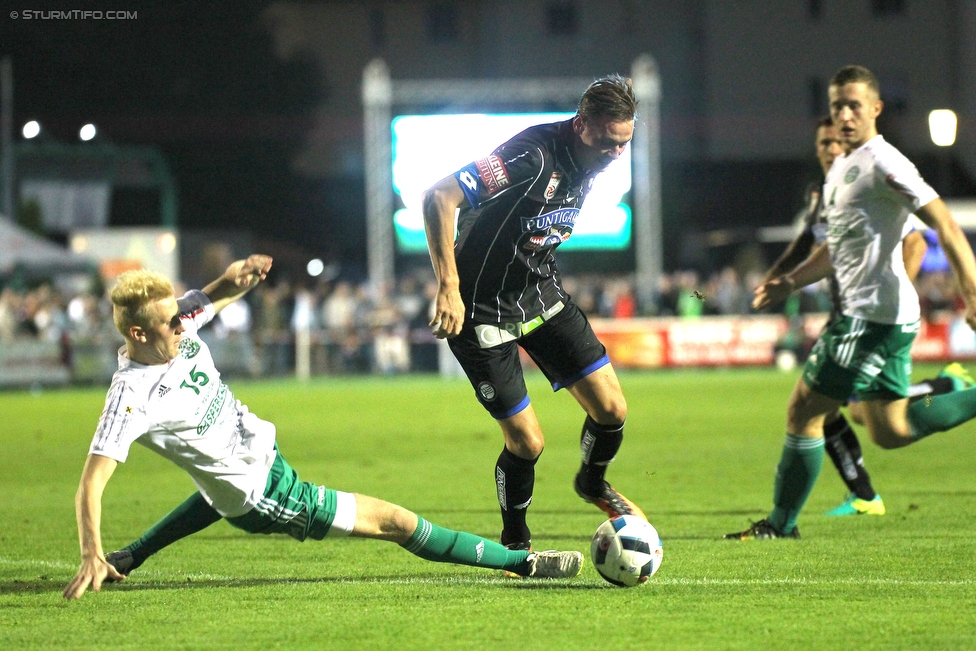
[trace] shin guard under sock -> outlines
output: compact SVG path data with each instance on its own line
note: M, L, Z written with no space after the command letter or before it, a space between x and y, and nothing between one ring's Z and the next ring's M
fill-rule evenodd
M875 497L876 493L871 483L869 474L864 466L861 448L857 437L844 416L840 415L838 419L824 426L825 442L825 449L838 471L848 490L859 498L870 501Z
M798 516L814 485L821 469L824 450L824 439L803 437L787 434L781 458L778 465L774 487L774 507L769 517L770 522L780 533L790 533L795 526Z
M588 416L584 422L581 434L581 467L579 475L579 485L586 494L599 494L602 490L602 484L608 464L613 460L622 443L624 424L610 425L601 425Z
M469 533L455 531L438 526L418 517L418 527L409 540L401 545L407 550L419 557L430 561L455 563L465 565L507 570L517 574L524 575L528 573L528 551L506 549L503 545Z
M505 447L496 462L495 476L497 495L503 521L502 544L529 543L531 534L526 522L526 512L532 500L535 476L534 467L539 457L530 460L519 457Z
M940 395L931 396L931 400L923 400L910 403L907 412L913 439L918 440L934 433L949 430L971 419L976 417L976 388L972 388Z
M132 569L139 567L147 558L169 545L179 540L202 530L223 518L203 497L200 493L196 492L181 504L146 531L140 538L124 548L132 554L133 564Z

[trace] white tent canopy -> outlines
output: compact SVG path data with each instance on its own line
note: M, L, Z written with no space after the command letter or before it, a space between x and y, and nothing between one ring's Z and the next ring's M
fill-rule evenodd
M69 249L50 242L0 216L0 273L8 273L17 263L28 263L32 265L60 265L81 262L86 259L73 253Z

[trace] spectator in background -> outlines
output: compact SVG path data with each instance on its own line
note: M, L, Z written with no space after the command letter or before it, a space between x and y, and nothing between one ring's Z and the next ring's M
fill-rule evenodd
M370 320L374 370L386 375L408 371L410 367L409 349L407 339L407 325L395 299L387 294L386 286L377 289L375 301Z
M338 282L332 292L325 300L322 305L322 313L323 323L330 340L341 341L347 333L353 329L356 310L356 300L351 285L347 282Z
M678 279L677 314L682 317L687 318L697 318L702 315L704 308L704 301L700 298L699 285L699 277L696 271L684 271L679 274Z
M421 290L421 286L417 279L413 276L407 276L398 283L398 290L396 295L393 299L403 321L409 323L415 320L418 314L425 313L425 309L428 305L423 296Z
M656 291L657 299L657 313L661 316L673 316L678 314L678 288L672 275L667 274L663 274L658 278Z
M13 341L17 332L19 321L18 316L20 309L21 298L19 294L9 287L5 287L0 292L0 343L10 344Z
M750 298L745 292L736 270L731 267L726 267L719 274L714 291L708 294L708 298L712 299L715 307L720 314L727 315L736 315L748 313Z
M632 282L626 280L622 280L617 283L616 297L614 301L613 314L613 318L632 318L636 316L637 310L637 305Z
M934 312L954 310L959 308L958 294L953 276L944 272L923 273L916 282L922 315L927 320L932 320Z
M99 297L92 293L88 292L73 297L68 303L67 314L70 331L74 337L94 337L101 331L102 319L99 310Z
M290 321L292 302L290 284L286 281L280 281L276 287L261 284L255 293L257 310L255 322L257 338L262 360L262 372L271 375L285 375L291 371L294 358L291 352L288 328Z

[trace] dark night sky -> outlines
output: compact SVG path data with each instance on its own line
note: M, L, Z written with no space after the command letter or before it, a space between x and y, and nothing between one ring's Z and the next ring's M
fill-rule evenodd
M124 3L126 10L139 12L135 20L27 20L10 18L10 9L0 10L0 55L11 56L14 64L16 138L25 120L39 119L46 137L77 144L77 128L89 121L99 126L99 138L127 145L154 145L162 151L178 181L181 227L231 229L302 246L304 252L342 263L343 273L360 277L365 270L364 188L361 174L312 179L295 172L291 163L306 145L318 109L332 99L323 71L310 59L279 60L266 18L267 1L237 0L233 2L156 2ZM755 225L757 196L765 214L780 222L798 208L799 190L816 171L812 158L799 161L744 161L733 165L698 161L664 161L663 200L665 210L666 268L725 265L736 251L729 246L706 259L698 239L685 235L727 226L731 215L741 215L745 223ZM158 224L158 196L145 191L115 190L111 222L116 225ZM23 3L21 10L75 9L74 4L37 2ZM565 253L560 264L570 271L581 261ZM920 156L916 161L924 175L931 173L930 161ZM969 189L964 178L956 186Z
M0 13L0 52L13 58L15 85L15 137L19 138L21 124L33 118L41 122L46 137L76 143L78 128L89 120L99 127L99 137L122 144L155 145L162 150L178 182L181 226L233 228L309 245L312 252L332 258L358 258L361 235L333 215L356 211L361 191L347 179L306 179L292 172L290 162L311 126L313 110L322 98L320 77L312 61L278 61L271 36L261 21L267 2L237 1L230 3L160 2L126 3L125 9L138 12L136 20L12 20L7 9ZM113 196L112 219L114 224L158 223L157 200L134 190ZM34 2L24 7L41 10L75 8Z

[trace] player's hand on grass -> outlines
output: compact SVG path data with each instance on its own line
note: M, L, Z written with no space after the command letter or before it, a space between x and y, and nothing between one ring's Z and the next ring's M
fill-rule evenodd
M434 336L441 339L454 337L460 334L464 320L464 305L457 287L445 287L438 289L434 304L434 312L433 317L429 324L433 329Z
M780 302L786 299L792 292L795 288L795 282L788 276L780 276L757 287L754 291L754 297L752 303L752 307L758 310Z
M100 591L103 583L107 580L119 582L127 578L120 573L101 556L85 557L76 575L64 590L63 595L64 599L78 599L85 593L89 586L95 591Z

